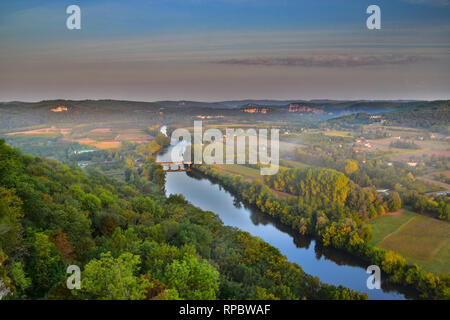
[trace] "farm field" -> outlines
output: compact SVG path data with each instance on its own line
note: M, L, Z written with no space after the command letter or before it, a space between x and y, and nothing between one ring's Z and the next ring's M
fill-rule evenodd
M425 270L434 272L440 274L450 272L450 267L447 262L450 260L450 226L447 222L421 215L405 210L398 214L379 217L371 221L373 237L371 244L387 249L395 251L399 253L405 257L408 263L421 265Z
M358 146L362 149L369 150L376 150L386 152L385 158L389 159L392 161L401 161L406 162L412 159L421 159L423 155L432 155L449 157L450 153L448 141L443 141L445 135L434 133L430 134L423 130L411 128L397 127L384 127L378 124L373 124L363 127L367 130L372 132L377 131L384 131L390 135L389 137L378 139L368 139L363 143ZM412 150L390 147L391 142L395 142L397 141L412 141L421 148L417 149L412 149ZM427 135L431 136L431 139L424 139ZM363 145L366 143L371 146L367 147Z
M448 178L450 172L449 171L445 171L443 172L436 172L430 173L426 175L418 177L418 179L420 179L428 183L440 186L444 190L447 192L450 192L450 185L444 182L436 180L438 179L435 177L441 173L445 174Z
M381 216L371 221L372 232L373 236L370 243L373 245L378 245L388 236L393 233L416 216L416 214L410 211L404 210L398 214Z
M217 168L221 173L232 176L241 175L245 180L249 181L260 180L262 181L262 177L259 170L247 167L240 165L216 165L218 164L212 166ZM272 189L272 192L277 196L281 198L286 198L293 197L292 195Z
M60 135L58 134L66 135L70 133L71 132L71 128L57 128L54 126L50 126L52 127L38 129L21 131L6 134L10 136L17 135L32 135L30 136L42 135L55 134Z
M332 130L328 130L323 133L328 136L339 137L353 137L353 136L352 132L348 131L342 131Z
M236 175L240 175L245 179L250 181L253 180L257 180L262 178L258 169L250 168L245 166L233 164L231 165L225 165L215 164L213 166L223 173L235 176Z
M105 150L117 148L125 141L141 143L150 141L153 138L143 129L139 129L133 128L132 124L124 122L125 123L116 123L105 128L101 122L96 125L91 124L83 125L67 125L61 128L53 126L21 131L10 132L5 136L12 137L30 137L53 139L60 138L61 142L69 143L73 142Z
M290 160L280 160L280 164L283 166L290 168L306 168L311 166L309 165L298 161Z

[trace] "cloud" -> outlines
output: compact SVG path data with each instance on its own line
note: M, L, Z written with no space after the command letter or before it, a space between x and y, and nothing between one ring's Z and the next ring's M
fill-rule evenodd
M214 63L220 64L233 65L258 66L278 66L321 67L351 67L370 66L393 65L400 65L417 63L432 60L430 57L418 55L380 55L362 56L340 55L329 55L325 56L304 56L282 57L265 57L243 58L235 58L215 61Z

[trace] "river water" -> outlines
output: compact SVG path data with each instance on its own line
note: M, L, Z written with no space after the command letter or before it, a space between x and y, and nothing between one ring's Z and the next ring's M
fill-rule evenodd
M366 282L369 276L366 272L367 264L344 252L338 250L322 247L316 244L316 240L293 235L289 229L258 211L243 204L234 196L218 184L194 172L190 173L182 172L167 173L166 182L166 194L181 194L192 204L204 210L216 213L226 225L236 227L253 235L261 238L278 249L287 257L289 261L294 262L301 266L306 273L319 277L322 282L335 285L341 285L359 291L367 293L370 299L405 299L414 297L410 291L404 288L391 285L382 281L382 289L367 290ZM158 161L171 161L171 153L176 143L173 143L171 147L166 148L164 152L158 156Z

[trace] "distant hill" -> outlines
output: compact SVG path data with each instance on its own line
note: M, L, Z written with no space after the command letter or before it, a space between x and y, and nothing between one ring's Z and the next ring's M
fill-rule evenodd
M347 112L366 110L365 112L350 113L346 115L333 118L324 122L328 125L333 125L350 128L354 125L368 124L383 121L385 125L394 125L427 129L447 133L449 132L450 116L450 100L444 101L422 102L399 103L401 104L392 103L388 103L376 105L373 103L368 104L364 103L360 103L349 106L343 109Z
M16 102L0 103L0 132L7 132L15 128L22 128L41 125L50 123L54 124L69 123L84 123L104 121L121 121L125 120L136 121L143 119L153 118L160 111L160 105L154 103L144 102L121 101L109 100L84 100L80 101L64 100L50 100L34 103Z
M383 114L383 118L390 124L420 128L449 133L450 121L450 103L449 99L444 101L436 101L427 103L423 103L408 107L401 110Z
M357 125L368 124L376 122L378 122L381 120L378 118L374 118L373 115L366 113L354 113L356 114L347 115L340 117L331 119L327 121L328 124L332 124L344 126L353 125Z
M233 106L228 104L224 102L206 102L186 101L183 100L179 101L158 101L154 103L164 107L179 107L190 108L194 107L207 108L220 108L218 109L227 108L232 108Z
M182 101L165 101L151 102L108 100L49 100L32 103L26 102L6 102L0 103L0 133L5 133L17 128L24 128L48 124L70 124L100 122L138 122L142 125L161 122L164 116L164 121L179 120L180 116L187 120L208 115L241 118L246 115L249 121L264 120L269 116L271 120L322 121L331 118L360 113L375 114L383 114L407 109L415 112L416 108L439 105L443 102L391 101L342 101L320 100L311 101L299 100L250 100L245 100L210 102ZM412 122L413 118L401 117L401 113L391 115L388 119L395 123ZM425 115L428 120L433 121L430 125L442 124L446 118L441 116L433 120L433 115ZM418 121L415 125L421 125Z

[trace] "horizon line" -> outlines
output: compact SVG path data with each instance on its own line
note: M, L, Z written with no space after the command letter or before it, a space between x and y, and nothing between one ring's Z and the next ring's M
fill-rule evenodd
M173 102L186 102L209 103L237 102L244 101L259 101L264 100L278 102L298 101L299 102L312 102L321 101L340 102L361 101L372 102L425 102L448 101L450 98L424 99L409 99L405 98L387 99L350 98L348 99L317 98L309 99L294 98L292 99L288 98L284 99L256 98L231 99L219 100L203 100L181 99L146 100L131 100L123 99L101 98L87 98L81 99L59 98L51 98L53 99L35 100L8 100L10 101L0 100L0 103L38 103L50 101L72 101L76 102L91 101L123 101L141 103L150 103Z

